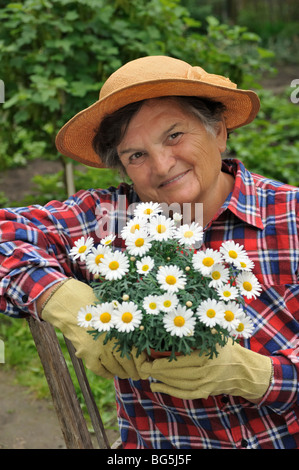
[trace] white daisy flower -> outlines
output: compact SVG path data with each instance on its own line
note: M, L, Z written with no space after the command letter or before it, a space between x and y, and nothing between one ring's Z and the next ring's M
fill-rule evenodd
M175 228L173 219L167 218L163 215L159 215L151 218L149 222L149 233L150 235L153 239L158 241L167 240L173 237Z
M233 300L237 299L240 295L240 294L239 290L235 287L228 284L227 284L220 287L216 288L217 293L220 299L226 301Z
M129 270L129 263L128 259L126 255L120 251L110 252L104 257L99 265L100 274L101 274L108 280L112 280L121 279Z
M220 252L222 253L224 258L226 262L230 263L238 267L240 267L242 262L246 262L248 258L247 254L245 250L243 250L243 245L240 245L231 240L229 241L223 242L220 248Z
M239 274L236 278L236 282L241 292L241 294L248 298L248 299L255 298L260 295L262 288L259 282L256 277L253 273L244 271Z
M208 249L195 253L192 258L192 262L194 269L198 270L204 275L210 275L211 272L214 266L215 265L221 263L222 259L222 254L217 251L210 248L209 247Z
M186 277L182 270L177 267L178 266L170 265L168 266L162 266L159 270L157 274L157 280L161 286L162 289L173 294L181 289L184 289L186 282Z
M254 262L248 257L244 257L240 263L240 264L239 268L243 271L252 271L254 267Z
M74 247L70 249L69 256L75 260L75 259L80 258L80 261L85 261L87 255L90 251L93 246L94 242L93 238L91 237L87 237L86 240L84 236L82 236L82 237L74 242Z
M224 304L224 314L221 323L224 328L231 332L232 331L236 329L239 323L239 319L243 314L244 313L240 306L237 302L233 301L229 301L228 303Z
M111 234L107 236L102 239L101 239L100 243L105 246L107 246L111 245L114 240L115 240L116 236L116 235Z
M220 287L228 282L230 274L228 268L219 263L218 263L214 265L213 265L210 272L209 276L210 276L212 280L209 284L210 287L214 287L215 288Z
M153 269L154 265L154 260L149 256L145 257L143 257L140 261L136 261L136 265L137 271L139 274L146 275Z
M165 312L166 313L175 309L177 306L179 302L179 300L177 296L174 294L166 293L164 294L159 296L159 304L161 311Z
M194 222L193 221L190 225L186 224L183 225L177 228L176 229L174 236L176 238L180 241L178 242L188 246L193 245L197 242L201 242L203 238L203 230L201 226Z
M181 337L185 336L189 336L193 334L196 321L196 319L193 314L192 310L180 305L179 304L175 310L165 314L163 318L164 328L169 332L171 336L177 336Z
M118 310L114 310L114 325L118 331L123 332L129 332L135 329L140 326L142 319L142 314L134 302L130 301L131 302L124 302L118 306Z
M93 247L89 253L86 258L86 266L89 272L93 274L99 274L100 270L99 266L103 259L105 254L110 253L111 253L111 249L107 246L99 245L97 247Z
M254 329L254 326L251 319L244 313L238 318L238 325L235 329L231 331L231 336L236 337L247 338L251 337Z
M214 299L209 299L201 302L196 311L196 313L202 323L211 328L215 326L216 324L220 324L223 317L224 311L224 306L222 302L218 302Z
M145 309L146 313L156 315L158 314L160 310L159 303L159 297L155 295L150 295L146 297L145 298L143 302L143 308Z
M162 212L162 208L159 203L147 202L142 202L137 205L134 211L134 216L137 217L142 217L147 216L145 217L150 218Z
M130 254L130 255L137 256L137 255L142 256L151 248L151 240L147 233L147 231L143 229L139 230L137 230L126 240L126 244L127 250Z
M126 226L122 229L121 233L121 237L125 240L134 234L136 230L140 230L144 228L146 228L147 220L145 217L134 217L134 218L127 222Z
M100 332L103 331L109 331L114 325L113 318L113 314L114 308L112 303L108 302L104 302L104 303L96 305L93 310L94 316L93 321L92 323L94 328Z
M85 307L82 307L78 312L77 318L79 327L80 326L86 328L93 326L92 324L94 316L94 307L93 305L89 305Z

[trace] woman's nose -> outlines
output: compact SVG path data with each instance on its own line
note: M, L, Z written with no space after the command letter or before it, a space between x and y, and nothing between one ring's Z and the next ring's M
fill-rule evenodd
M171 149L163 148L165 149L160 149L153 152L152 157L153 166L153 170L157 175L162 176L167 175L176 162L176 159Z

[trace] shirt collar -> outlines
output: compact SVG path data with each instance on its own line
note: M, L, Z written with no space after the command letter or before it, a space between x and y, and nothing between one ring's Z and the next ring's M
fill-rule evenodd
M233 190L228 197L221 208L222 213L225 209L229 210L246 223L252 225L257 228L263 229L264 225L262 220L258 196L256 190L256 188L252 174L248 171L240 161L235 159L225 159L222 163L222 170L233 175L235 179L235 182Z

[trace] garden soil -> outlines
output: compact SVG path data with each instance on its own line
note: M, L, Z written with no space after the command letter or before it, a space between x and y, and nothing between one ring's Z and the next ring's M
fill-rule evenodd
M65 445L63 437L53 405L50 401L46 400L36 399L33 394L29 393L27 388L16 384L14 374L10 372L3 371L0 364L0 397L1 402L0 407L0 449L64 449Z
M1 369L2 364L0 364L0 450L11 449L29 449L33 450L42 449L48 449L53 450L66 449L64 440L56 413L51 399L40 399L36 398L34 393L29 391L27 387L22 386L17 383L13 372ZM115 430L108 430L106 431L109 442L114 443L119 437L119 433ZM98 445L95 435L91 432L91 439L96 450Z
M16 383L13 372L4 371L0 363L0 449L65 449L65 445L53 404L47 400L36 399L34 395L28 392L27 388ZM30 192L31 178L36 174L44 174L57 172L62 168L60 162L47 162L38 160L30 163L27 167L9 171L0 176L1 184L0 190L4 192L10 200L20 200ZM265 80L263 85L267 88L272 89L274 93L289 87L293 79L299 78L297 65L280 68L276 77ZM112 443L117 436L111 436Z

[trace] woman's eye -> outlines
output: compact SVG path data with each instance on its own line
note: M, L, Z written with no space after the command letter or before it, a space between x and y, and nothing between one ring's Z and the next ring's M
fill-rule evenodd
M175 133L174 133L169 136L169 140L172 141L176 139L183 134L181 133L183 132L177 132Z
M145 156L145 154L141 152L137 152L133 154L129 157L129 163L133 164L140 163L144 160Z

